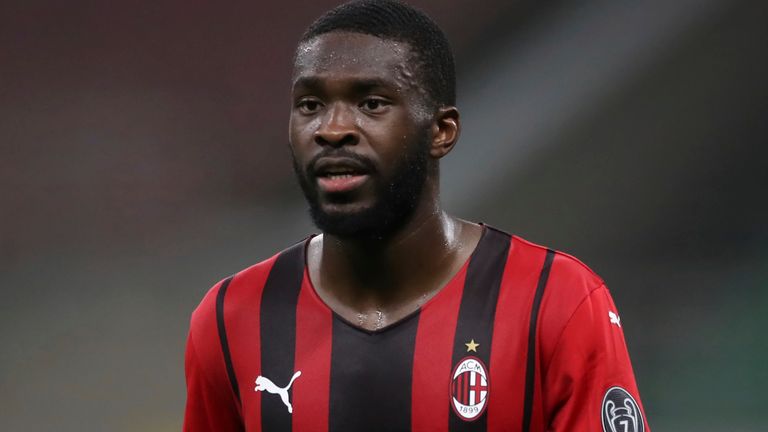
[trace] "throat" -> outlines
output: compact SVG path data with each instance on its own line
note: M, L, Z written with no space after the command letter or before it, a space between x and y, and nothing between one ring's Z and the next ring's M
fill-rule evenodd
M352 244L325 234L311 239L308 245L306 254L309 277L318 296L330 309L351 325L369 331L381 330L406 318L417 311L428 301L440 292L455 276L466 262L479 241L482 229L476 225L452 219L445 221L438 217L389 244L365 247L361 244Z
M379 309L376 309L372 317L371 314L360 312L356 315L357 320L356 321L357 326L369 330L379 330L386 326L389 321L389 316L387 315L385 320L385 316L384 312Z
M419 310L428 298L425 294L416 301L406 302L398 304L393 307L380 307L355 310L342 304L338 304L333 309L338 315L350 324L361 329L369 331L378 331L398 323L408 318Z

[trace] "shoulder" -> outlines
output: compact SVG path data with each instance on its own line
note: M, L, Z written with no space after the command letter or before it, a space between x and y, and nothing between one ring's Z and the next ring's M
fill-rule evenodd
M566 253L559 251L555 251L550 273L549 278L548 289L557 295L572 297L575 301L579 302L591 294L595 290L605 285L603 279L584 263L575 257Z
M246 268L221 280L210 288L192 314L190 327L191 333L195 333L197 328L216 326L217 310L222 310L226 304L227 315L234 313L243 307L258 307L262 290L277 260L288 252L298 250L303 251L304 240L287 248L260 262ZM299 260L303 260L302 256Z
M517 236L513 236L513 251L517 249L516 255L523 258L517 261L527 263L528 271L534 273L531 277L537 279L536 287L543 282L543 293L538 311L538 332L542 345L545 354L553 348L560 335L578 308L589 301L590 297L598 291L603 291L607 294L607 289L602 278L583 262L572 255L542 246L523 239Z
M588 295L593 290L598 288L604 284L602 278L580 260L569 254L531 242L513 234L511 242L509 261L513 271L530 274L530 277L544 283L544 295L542 307L546 307L551 298L559 299L560 303L571 303L578 302Z
M517 261L527 262L529 266L540 272L539 277L546 278L544 290L544 302L556 297L566 303L578 303L586 297L594 290L604 285L603 279L579 259L569 254L534 243L517 236L512 236L513 251L518 257Z
M566 253L549 249L515 237L522 246L531 250L543 251L549 255L549 269L545 270L546 264L542 265L542 276L547 278L538 314L538 335L541 357L544 365L548 364L554 353L565 330L579 310L595 316L595 319L582 321L591 325L607 322L605 304L613 304L610 295L603 279L579 259ZM594 333L598 329L585 327L579 330L585 334Z
M193 322L197 320L209 320L216 307L216 302L221 300L228 292L238 290L247 285L259 285L259 281L267 277L276 259L281 254L279 253L269 258L242 270L221 280L212 286L204 296L200 303L194 311L192 315Z

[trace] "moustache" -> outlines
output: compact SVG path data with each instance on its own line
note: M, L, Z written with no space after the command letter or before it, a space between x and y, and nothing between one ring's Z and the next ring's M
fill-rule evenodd
M313 176L316 171L315 167L318 161L322 158L331 158L348 159L353 160L365 168L366 172L370 173L374 173L377 171L375 163L369 158L351 151L345 148L339 148L335 149L331 148L332 149L325 149L316 155L306 164L305 171L307 174Z

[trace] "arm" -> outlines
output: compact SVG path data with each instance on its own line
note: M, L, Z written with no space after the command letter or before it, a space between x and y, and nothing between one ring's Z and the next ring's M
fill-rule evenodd
M564 328L545 372L543 397L549 423L547 431L578 431L585 430L611 432L649 432L649 428L644 414L617 311L607 289L604 285L589 293L576 309Z
M244 431L237 400L231 389L226 373L221 346L217 332L215 310L215 298L221 284L217 284L207 294L192 316L185 357L185 371L187 387L187 397L183 431L187 432L220 431Z

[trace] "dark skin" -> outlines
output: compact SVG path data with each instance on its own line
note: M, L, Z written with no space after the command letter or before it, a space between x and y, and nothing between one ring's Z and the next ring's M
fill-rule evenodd
M409 151L425 136L428 154L427 177L413 213L396 231L375 239L325 234L311 238L307 253L309 275L320 298L336 313L354 325L369 330L377 330L405 318L437 293L458 272L474 250L481 236L482 227L446 214L440 207L438 161L455 147L460 132L459 111L453 106L437 108L430 104L411 67L412 57L407 44L356 33L332 32L314 38L299 47L294 70L290 124L291 149L299 166L305 166L320 152L329 147L339 148L363 156L375 164L376 169L362 177L362 184L345 193L342 199L319 188L318 199L324 211L343 215L354 214L374 204L377 199L376 184L388 181L387 176Z

